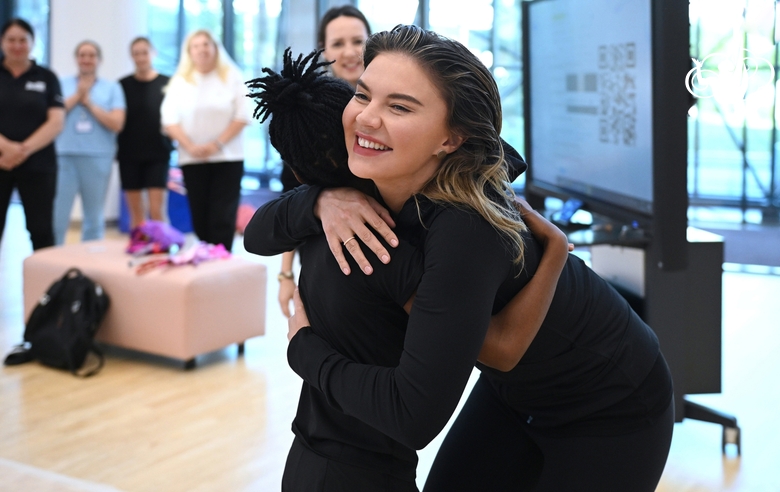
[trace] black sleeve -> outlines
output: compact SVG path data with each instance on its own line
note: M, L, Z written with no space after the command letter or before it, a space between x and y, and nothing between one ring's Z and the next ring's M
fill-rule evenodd
M527 170L528 165L514 147L513 147L502 138L501 140L501 144L503 148L508 166L507 170L509 181L512 182L518 178L523 173Z
M244 246L248 252L265 256L271 256L296 249L308 236L323 233L320 221L315 217L313 212L314 206L321 190L319 187L302 185L265 204L257 210L248 224L244 232Z
M402 355L398 367L382 367L355 363L341 355L310 329L303 329L293 338L288 348L288 360L292 368L307 382L324 393L330 404L347 414L361 420L407 446L421 450L443 429L456 407L476 361L488 326L496 290L508 272L512 257L501 237L488 223L474 215L461 211L447 210L436 218L429 231L424 250L424 271L409 319Z
M64 99L62 94L61 87L58 77L52 71L47 71L47 104L49 108L60 108L64 107Z

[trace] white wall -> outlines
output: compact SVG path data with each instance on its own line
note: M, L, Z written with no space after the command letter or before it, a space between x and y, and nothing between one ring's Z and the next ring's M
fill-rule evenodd
M60 77L76 74L74 51L77 44L87 39L97 42L101 47L103 58L97 74L101 77L116 80L132 72L133 66L129 53L129 42L138 35L147 35L147 8L148 0L53 0L51 4L50 19L50 66ZM118 173L118 167L115 162L107 197L105 213L107 220L116 220L119 216L120 187ZM78 200L72 215L72 219L81 220L81 207Z

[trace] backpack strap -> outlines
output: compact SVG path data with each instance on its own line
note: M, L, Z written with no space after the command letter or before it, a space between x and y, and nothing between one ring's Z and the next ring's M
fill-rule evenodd
M104 365L105 360L103 352L97 346L93 341L90 347L89 352L94 353L97 358L97 363L93 368L87 369L82 368L77 370L71 367L71 373L78 377L85 378L90 377L96 374L101 370Z

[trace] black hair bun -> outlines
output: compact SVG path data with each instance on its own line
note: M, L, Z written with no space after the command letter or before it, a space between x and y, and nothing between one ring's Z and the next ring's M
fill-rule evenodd
M278 73L266 67L262 71L265 76L247 82L250 92L247 96L256 99L257 105L252 115L262 123L270 117L269 132L271 142L283 159L293 170L299 180L304 183L325 186L353 186L357 179L348 169L348 157L341 118L344 109L354 95L354 89L345 81L328 75L324 68L331 62L318 62L322 50L316 50L304 57L301 53L296 59L292 58L291 51L288 47L284 53L282 70Z

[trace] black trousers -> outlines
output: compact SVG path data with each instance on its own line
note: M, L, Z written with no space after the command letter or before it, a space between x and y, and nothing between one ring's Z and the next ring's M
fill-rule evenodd
M287 458L282 481L282 492L419 492L416 483L403 480L381 471L371 470L343 463L323 457L310 450L296 437Z
M223 244L227 250L231 251L236 229L237 211L240 199L241 181L244 171L243 161L233 161L196 164L190 164L181 166L189 204L194 232L200 240L213 244Z
M478 381L438 452L424 486L424 492L521 491L559 492L564 491L591 492L653 492L658 484L666 462L671 441L674 422L674 408L673 401L650 427L622 435L582 436L552 435L526 425L499 397L483 375Z
M57 176L56 172L29 172L16 168L10 171L0 169L0 240L2 240L8 210L13 189L16 188L21 199L25 215L26 225L34 250L54 245L53 218L53 207Z

